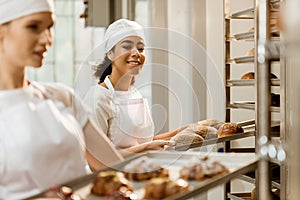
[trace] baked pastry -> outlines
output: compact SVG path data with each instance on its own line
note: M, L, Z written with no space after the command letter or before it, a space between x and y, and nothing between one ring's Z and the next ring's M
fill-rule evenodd
M111 170L109 171L105 171L99 172L97 176L94 181L91 191L94 194L102 196L117 196L122 197L123 195L124 199L127 195L129 197L133 192L133 188L131 184L125 177L123 173L121 172Z
M254 32L254 27L250 27L248 31L249 32L251 33Z
M124 168L124 171L125 177L131 180L140 181L146 180L150 179L154 177L167 177L169 176L168 171L167 169L162 167L159 163L154 162L154 160L146 156L142 156L142 157L136 159L127 164Z
M176 146L192 144L193 143L200 142L204 140L204 138L197 134L191 131L185 130L181 132L172 137L172 138L169 140L174 142Z
M245 74L241 77L242 80L253 79L255 78L255 76L254 72L249 72Z
M207 126L214 127L212 128L219 129L219 127L223 124L225 123L223 122L218 120L214 120L206 119L208 120L204 120L197 122L198 125Z
M169 180L171 179L164 177L166 178L153 178L149 181L145 187L145 194L143 199L162 199L171 196L180 192L189 190L189 186L188 182L182 179L174 180Z
M51 188L48 192L46 192L44 196L47 198L58 198L64 200L83 200L83 198L78 195L74 193L73 192L72 188L65 186L58 186L60 187L55 187Z
M216 175L228 172L228 169L218 161L213 159L211 159L208 157L201 158L195 157L193 157L187 165L182 166L179 173L180 173L180 178L187 180L201 180L205 178L212 177Z
M242 75L241 79L243 80L250 79L255 79L255 73L253 72L247 72L249 73L244 73L246 74ZM277 79L278 78L275 74L271 73L270 74L270 78L273 79Z
M186 131L192 131L192 132L197 134L201 136L202 138L207 139L218 138L217 131L217 129L213 127L200 125L196 124L197 125L192 125L188 128L187 129Z
M253 48L249 50L246 54L248 56L254 56L255 52L255 49Z
M218 135L218 137L230 136L234 134L241 133L243 133L244 132L242 127L239 125L235 123L227 122L229 123L224 123L219 129L217 133Z

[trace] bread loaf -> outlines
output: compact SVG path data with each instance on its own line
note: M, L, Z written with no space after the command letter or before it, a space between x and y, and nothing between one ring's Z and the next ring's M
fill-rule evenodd
M253 72L250 72L243 74L241 78L242 80L251 79L255 79L255 73ZM277 79L277 76L275 74L271 73L270 74L270 78L273 79Z
M216 129L220 129L218 128L223 124L225 123L223 122L218 120L214 120L206 119L208 120L203 120L196 123L199 125L204 126L208 126L212 127Z
M255 76L254 72L249 72L245 74L241 77L242 80L253 79L255 78Z
M187 145L194 143L203 141L204 139L204 138L197 134L191 131L192 132L188 132L188 130L186 130L187 132L184 131L177 134L171 138L171 142L172 141L174 142L176 146Z
M225 123L219 128L218 133L217 133L219 137L230 136L234 134L241 133L243 133L243 131L242 127L235 123L232 123L228 122L230 123Z

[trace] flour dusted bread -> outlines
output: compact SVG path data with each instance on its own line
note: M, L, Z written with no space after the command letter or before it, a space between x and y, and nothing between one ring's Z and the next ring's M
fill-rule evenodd
M189 162L180 169L180 178L187 180L203 180L201 179L212 177L216 175L228 172L228 169L222 164L218 161L205 156L204 158L193 157Z
M168 170L160 165L161 164L157 163L152 159L146 156L141 157L128 163L124 168L124 171L126 178L131 179L129 180L141 181L150 179L154 177L168 177Z
M184 132L181 132L172 137L170 141L172 141L174 142L176 146L184 145L188 145L193 143L200 142L204 140L204 138L197 134L191 131L191 132L186 131L188 132L182 131Z
M219 137L230 136L238 133L242 133L244 132L242 127L239 125L235 123L227 122L229 123L224 123L219 129L217 133Z
M196 124L196 125L190 127L191 130L195 133L199 135L205 139L209 139L216 138L218 137L217 133L217 129L213 127L208 126L204 126Z
M197 122L198 125L203 126L208 126L212 127L216 129L220 129L219 128L223 123L224 125L224 122L217 120L205 119L207 120L204 120Z
M125 177L123 173L121 172L110 170L111 171L107 171L99 172L99 173L95 179L92 187L91 190L92 193L97 195L115 197L112 199L134 199L129 196L135 196L133 193L133 188L131 184Z
M172 180L166 177L162 178L152 178L145 187L145 194L143 199L162 199L178 193L180 192L189 190L189 186L188 182L182 179L174 180Z

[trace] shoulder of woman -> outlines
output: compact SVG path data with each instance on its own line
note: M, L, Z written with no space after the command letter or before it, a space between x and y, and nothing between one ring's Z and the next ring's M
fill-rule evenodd
M61 101L66 105L71 105L73 100L74 94L74 90L70 87L64 84L60 83L41 83L33 82L33 85L40 90L43 94L45 96L50 99Z

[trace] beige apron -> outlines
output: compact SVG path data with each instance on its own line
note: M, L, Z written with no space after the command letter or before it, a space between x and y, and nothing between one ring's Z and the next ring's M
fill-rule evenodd
M119 148L125 148L133 146L149 141L151 141L154 135L154 125L150 113L148 104L146 99L142 98L131 99L131 91L115 91L109 79L109 76L107 76L104 81L113 96L113 100L112 104L116 112L115 120L116 124L116 127L111 134L111 138L113 143Z
M50 100L36 99L21 103L6 109L0 113L0 199L21 199L35 194L56 184L65 182L85 174L85 162L83 146L84 141L81 127L63 103Z

